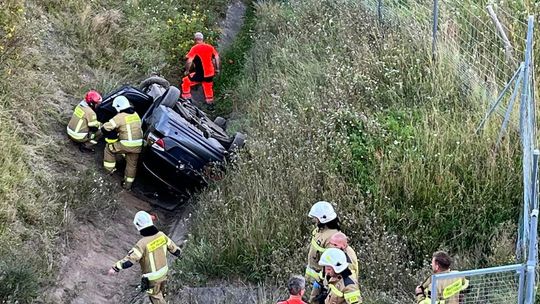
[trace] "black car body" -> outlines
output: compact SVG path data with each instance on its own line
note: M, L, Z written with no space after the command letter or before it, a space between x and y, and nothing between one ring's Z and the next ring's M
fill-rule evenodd
M219 117L214 122L209 119L206 114L189 102L180 98L180 93L178 89L160 78L153 77L160 81L146 81L138 88L131 86L124 86L106 96L96 110L98 120L103 123L111 119L117 113L111 104L116 96L126 96L142 120L145 143L141 159L141 164L149 173L172 189L180 192L188 188L196 187L205 183L208 179L219 178L224 163L234 151L244 145L245 135L237 133L231 138L224 130L224 119Z

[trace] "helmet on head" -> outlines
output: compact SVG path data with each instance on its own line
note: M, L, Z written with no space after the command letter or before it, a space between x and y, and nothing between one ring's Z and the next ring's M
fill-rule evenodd
M85 100L89 105L96 106L100 104L102 100L102 98L100 94L96 91L95 90L91 90L87 92L85 96Z
M309 217L314 217L318 219L322 224L327 223L337 218L337 214L335 213L334 209L330 203L325 201L319 201L312 206L309 212Z
M152 216L148 213L144 211L140 211L136 213L136 214L133 221L134 224L138 230L139 231L143 229L154 225L153 224Z
M126 97L122 96L117 96L113 101L113 107L119 112L126 109L131 107L131 106L128 99Z
M347 258L345 254L342 250L335 248L328 248L323 252L319 261L319 266L328 266L333 268L336 273L340 273L347 269L349 265Z

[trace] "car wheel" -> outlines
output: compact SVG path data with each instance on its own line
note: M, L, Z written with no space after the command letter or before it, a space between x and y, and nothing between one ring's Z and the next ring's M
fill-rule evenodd
M146 79L140 83L139 88L141 91L145 91L147 88L153 84L157 84L167 89L170 87L170 82L165 79L161 77L155 76L153 76Z
M170 86L163 96L162 101L161 99L160 105L162 105L166 107L173 108L176 104L177 103L180 96L180 92L179 89L173 86Z
M215 118L214 123L221 128L221 129L226 130L226 126L227 120L224 118L219 116Z
M229 148L229 151L234 151L239 149L243 147L245 143L246 137L246 135L239 132L238 131L235 135L233 140Z

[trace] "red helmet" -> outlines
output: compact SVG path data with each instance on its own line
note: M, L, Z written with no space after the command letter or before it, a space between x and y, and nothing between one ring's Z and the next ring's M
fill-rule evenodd
M85 96L85 100L88 104L96 106L100 104L102 100L102 98L100 94L96 91L95 90L91 90L87 92Z

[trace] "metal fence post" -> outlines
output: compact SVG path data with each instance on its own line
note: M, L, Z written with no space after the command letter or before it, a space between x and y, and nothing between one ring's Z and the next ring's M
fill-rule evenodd
M382 24L382 0L378 0L377 11L378 16L379 24Z
M432 274L431 288L431 304L436 304L437 302L437 277L433 275Z
M518 291L518 304L523 304L524 294L525 275L525 267L521 268L519 272Z
M538 209L534 209L531 213L531 224L529 252L526 271L527 271L526 286L526 290L525 303L530 304L534 303L535 289L535 279L536 257L536 249L537 243L536 239L537 237L538 215L539 212Z
M534 126L530 126L531 105L529 105L529 87L532 47L534 23L534 17L529 15L528 24L528 29L526 41L525 56L525 63L523 71L523 82L521 91L520 118L520 131L522 140L523 154L523 181L524 185L523 208L523 212L521 216L523 223L520 239L522 243L521 254L526 254L529 241L530 227L531 228L529 215L531 210L530 183L532 171L530 166L533 161L531 153L532 153L531 132L534 131L530 129Z
M432 59L435 60L436 56L436 42L437 38L438 20L439 9L438 4L438 0L434 0L433 7L433 24L432 43Z
M513 48L496 14L493 9L492 5L491 4L487 6L487 9L489 13L489 14L494 22L500 36L503 41L505 49L505 53L507 60L510 60L512 56L512 52Z

